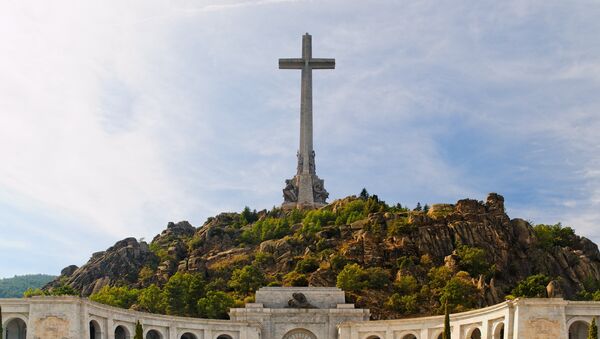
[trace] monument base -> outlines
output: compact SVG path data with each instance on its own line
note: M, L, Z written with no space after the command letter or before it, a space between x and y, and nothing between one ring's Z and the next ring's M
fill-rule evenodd
M291 179L286 181L286 186L283 190L284 202L281 207L285 210L290 210L295 208L304 210L309 209L316 209L327 205L326 200L329 194L327 192L324 188L324 181L315 174L311 173L301 173L296 175Z
M318 209L328 205L325 203L308 203L288 202L284 202L281 206L281 208L285 211L289 211L294 209L305 210L309 210Z

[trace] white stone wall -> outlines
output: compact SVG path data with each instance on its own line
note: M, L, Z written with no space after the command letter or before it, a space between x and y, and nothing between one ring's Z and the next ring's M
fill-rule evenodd
M356 309L350 304L337 304L335 308L317 309L269 308L260 303L247 304L245 308L231 309L231 320L216 320L166 316L121 309L95 303L83 298L69 297L36 297L27 299L0 299L4 330L13 319L21 319L27 326L27 339L90 339L89 326L91 321L98 326L97 339L114 339L114 332L117 326L123 326L132 338L137 320L143 324L145 333L151 330L158 332L162 339L180 339L184 333L191 333L198 339L215 339L220 335L228 335L233 339L283 339L286 334L296 330L307 330L319 339L405 339L409 338L426 339L437 339L443 328L443 316L415 318L381 321L368 321L369 311L364 309ZM480 309L451 315L452 339L470 338L475 331L479 331L483 339L500 339L500 328L504 329L502 339L544 339L569 338L569 328L574 339L585 339L586 328L593 318L600 320L600 302L566 301L562 299L519 299ZM273 295L274 299L284 298Z

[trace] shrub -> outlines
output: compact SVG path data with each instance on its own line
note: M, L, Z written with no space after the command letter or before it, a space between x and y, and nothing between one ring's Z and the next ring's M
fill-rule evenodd
M198 313L201 317L207 318L220 319L228 319L228 310L235 305L235 301L233 297L224 292L220 291L209 291L204 298L200 298L197 303Z
M440 300L441 304L447 304L457 311L462 311L476 307L478 292L476 286L467 278L471 278L466 274L462 276L458 274L451 278L444 287L442 293Z
M410 275L402 275L402 276L398 278L394 284L395 289L400 293L405 294L411 294L417 291L418 289L418 284L417 280L414 276Z
M563 227L561 223L556 223L558 224L552 225L539 224L533 227L535 235L538 240L538 245L545 249L549 249L553 247L563 247L572 246L575 238L574 230L570 227Z
M90 300L112 306L123 308L130 308L137 300L139 294L139 290L135 289L131 289L125 286L121 287L111 287L107 285L103 287L100 291L90 296Z
M264 274L260 270L253 266L248 265L240 269L236 269L233 273L228 285L236 291L242 294L247 294L255 291L259 288L265 284L265 278Z
M377 289L382 289L390 285L390 273L386 270L382 268L378 267L366 268L365 272L367 280L367 283L370 288Z
M273 254L265 252L257 252L254 259L253 264L254 266L262 268L265 268L275 263L275 259L273 255Z
M515 297L546 297L546 287L550 281L550 278L542 274L538 274L527 277L525 280L520 281L514 289L512 290L511 295Z
M306 258L297 262L295 270L300 273L311 273L315 271L319 268L319 263L316 259L312 258Z
M156 284L152 284L144 289L140 290L137 300L137 303L141 310L152 313L164 313L165 307L165 301L164 296L160 288L155 285Z
M355 264L347 264L342 271L338 274L336 284L337 287L345 291L358 291L366 286L366 275L364 270L358 264L354 263Z
M275 239L279 239L290 233L289 222L285 219L280 219L269 217L256 222L244 230L241 235L241 241L252 244L256 244L266 240Z
M459 258L459 267L464 270L470 273L471 277L477 277L481 274L487 274L490 269L490 265L487 260L484 249L479 248L475 247L471 247L467 245L461 245L457 247L457 254Z
M418 228L415 225L408 222L408 218L404 218L400 218L393 221L388 228L388 235L391 236L396 236L409 235Z
M417 312L418 308L418 298L417 294L406 295L402 295L398 293L394 293L393 295L389 297L385 304L385 307L392 310L405 314L412 314Z
M299 272L292 271L285 275L283 279L283 282L285 286L299 287L303 287L308 286L309 283L307 278L305 274L297 273Z

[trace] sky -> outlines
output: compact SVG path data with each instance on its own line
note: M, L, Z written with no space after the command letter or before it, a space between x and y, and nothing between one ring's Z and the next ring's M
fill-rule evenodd
M330 201L360 192L363 187L387 202L405 205L451 203L464 198L484 200L490 191L504 195L509 216L539 223L562 223L598 243L600 238L600 3L593 1L460 1L226 0L54 1L0 0L0 277L31 273L58 274L67 264L83 265L93 254L128 236L150 240L172 221L187 220L197 227L219 212L242 210L246 206L260 210L281 204L284 180L295 175L299 128L300 71L277 69L278 58L301 57L301 36L308 31L313 37L313 57L336 58L336 70L316 70L313 75L316 169L330 195Z

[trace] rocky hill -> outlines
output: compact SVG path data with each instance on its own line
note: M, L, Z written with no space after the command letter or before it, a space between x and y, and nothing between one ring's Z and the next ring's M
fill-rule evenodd
M436 314L446 301L456 311L495 304L512 295L521 296L545 295L548 283L552 288L551 293L569 298L600 298L600 266L600 254L596 245L588 239L575 235L572 229L559 225L532 225L523 219L511 219L506 215L503 196L491 193L485 202L465 198L454 204L437 204L423 210L409 210L398 205L390 206L365 192L360 197L346 197L316 211L280 210L254 212L247 209L240 213L223 213L209 219L198 229L186 222L171 223L148 244L132 238L122 240L103 252L95 253L83 267L70 266L63 270L60 277L45 287L46 292L67 284L85 296L96 295L99 301L156 312L198 316L223 317L196 306L197 298L213 298L218 290L220 298L241 304L251 298L254 289L262 285L282 285L339 286L346 290L349 299L360 307L370 307L374 318L394 318L417 314ZM176 284L169 282L184 276L198 278L202 286L190 301L177 304L172 290ZM131 301L120 303L105 295L123 293L123 289L138 291ZM151 291L155 297L152 302L138 296ZM108 288L120 286L121 290Z

